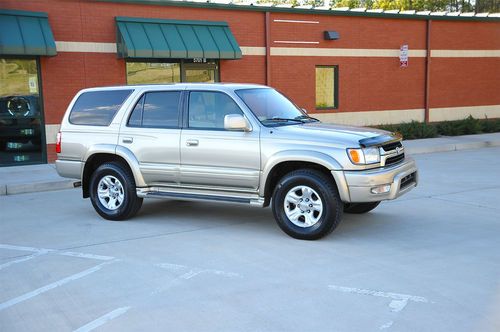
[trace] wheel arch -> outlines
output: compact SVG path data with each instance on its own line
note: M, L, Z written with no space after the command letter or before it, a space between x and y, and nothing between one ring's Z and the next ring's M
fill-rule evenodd
M93 172L101 165L108 162L118 162L129 170L133 175L137 187L146 186L139 168L139 163L131 151L123 147L111 145L102 145L100 146L96 146L89 150L86 156L81 178L82 178L82 193L84 198L88 198L90 195L89 188L90 178Z
M276 154L269 159L261 175L261 183L259 195L264 198L264 206L269 206L272 194L277 183L284 175L292 171L300 169L314 169L319 171L330 177L339 191L342 199L344 190L340 187L345 181L345 179L338 179L336 175L340 172L334 172L342 169L341 165L334 158L323 153L310 151L287 151Z

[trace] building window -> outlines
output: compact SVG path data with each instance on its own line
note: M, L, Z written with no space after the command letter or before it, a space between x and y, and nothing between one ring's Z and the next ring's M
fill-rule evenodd
M126 66L127 84L131 85L140 84L164 84L186 82L196 82L211 83L219 81L218 64L218 60L194 59L187 59L176 62L162 62L158 60L151 59L151 62L145 62L127 61Z
M338 66L316 66L316 108L319 109L334 109L338 108Z
M41 107L40 90L38 72L38 64L36 59L0 58L0 166L41 163L46 163L43 113Z
M168 63L146 62L126 62L127 76L127 82L129 85L138 84L154 84L177 83L181 81L180 63Z

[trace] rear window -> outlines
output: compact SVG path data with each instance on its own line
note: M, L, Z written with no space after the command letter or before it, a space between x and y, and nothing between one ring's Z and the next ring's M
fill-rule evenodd
M111 123L113 118L124 102L133 90L110 90L106 91L96 91L86 92L80 95L72 108L69 118L70 123L78 125L84 125L107 126Z

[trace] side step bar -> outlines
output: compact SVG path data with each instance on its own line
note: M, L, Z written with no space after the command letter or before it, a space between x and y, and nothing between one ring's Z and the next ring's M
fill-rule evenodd
M157 191L146 193L145 198L166 198L183 200L194 201L212 201L230 203L249 204L253 205L262 206L264 202L263 199L255 199L239 197L234 197L211 195L199 194L183 193Z

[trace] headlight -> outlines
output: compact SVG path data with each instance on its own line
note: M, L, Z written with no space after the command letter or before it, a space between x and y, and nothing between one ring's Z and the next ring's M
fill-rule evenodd
M360 165L367 164L372 164L380 162L380 153L379 148L373 147L368 148L347 149L347 153L352 163Z

